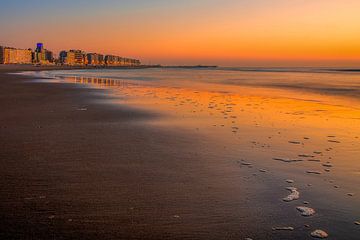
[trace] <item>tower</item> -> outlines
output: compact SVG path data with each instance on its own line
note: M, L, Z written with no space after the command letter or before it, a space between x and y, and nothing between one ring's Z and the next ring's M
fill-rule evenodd
M37 43L36 52L42 52L44 48L43 43Z

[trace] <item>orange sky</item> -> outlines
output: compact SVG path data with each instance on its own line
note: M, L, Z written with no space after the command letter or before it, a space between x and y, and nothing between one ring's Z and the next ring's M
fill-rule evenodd
M118 54L124 56L140 58L145 63L180 64L255 65L354 65L360 65L360 1L354 0L207 0L190 1L160 0L148 1L142 0L124 1L106 0L102 2L78 0L76 5L67 0L57 4L53 3L45 4L35 0L29 9L24 0L14 0L14 3L6 3L0 12L0 29L3 34L0 35L0 44L26 48L33 47L38 40L44 42L47 48L56 52L64 49L77 48L89 51ZM19 8L23 10L14 15L8 13Z

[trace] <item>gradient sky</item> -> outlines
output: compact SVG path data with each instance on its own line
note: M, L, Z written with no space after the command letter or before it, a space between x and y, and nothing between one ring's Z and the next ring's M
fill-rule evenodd
M45 47L56 52L65 49L80 49L90 52L111 53L141 59L144 63L179 64L211 64L233 66L310 66L329 65L353 66L360 65L360 0L354 0L151 0L6 0L1 2L0 13L0 45L25 48L34 47L37 41L44 42Z

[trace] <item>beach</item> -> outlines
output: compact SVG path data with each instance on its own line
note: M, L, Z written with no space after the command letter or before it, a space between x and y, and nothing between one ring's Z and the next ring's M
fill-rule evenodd
M49 69L38 67L2 67L0 71L1 90L0 145L1 170L0 204L1 228L0 235L2 239L263 239L311 239L310 233L319 228L329 233L328 239L357 239L360 227L354 223L360 220L359 187L359 111L355 91L340 97L337 88L326 87L302 94L298 92L299 84L289 90L287 86L252 86L251 82L238 87L232 75L219 85L217 78L208 80L211 74L223 75L229 72L208 72L180 70L141 70L108 71L66 70L56 67ZM182 76L186 79L196 76L201 80L192 82L190 89L187 80L157 81L164 74L166 79L170 76ZM300 205L315 208L315 215L304 217L297 209ZM300 194L299 199L283 200L294 191L288 187L294 187ZM35 71L28 74L8 74L8 72Z

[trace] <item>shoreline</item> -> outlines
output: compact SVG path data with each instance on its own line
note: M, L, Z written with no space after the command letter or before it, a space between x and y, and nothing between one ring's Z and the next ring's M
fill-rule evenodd
M129 70L134 69L134 70L138 69L161 68L165 69L169 68L188 69L201 69L218 68L218 66L195 65L193 66L173 66L151 65L129 66L93 66L89 65L79 66L73 65L75 66L67 65L42 65L38 66L31 64L32 65L24 64L0 64L0 72L11 72L34 71L39 71L62 70L78 70L95 69L93 70L100 69L98 70L105 69L120 69Z
M64 65L60 66L56 65L43 65L39 66L22 64L10 64L6 65L0 64L0 72L3 73L19 72L28 71L40 71L61 70L78 70L85 69L83 70L90 69L140 69L157 68L162 66L154 65L146 65L129 67L125 66L72 66Z

